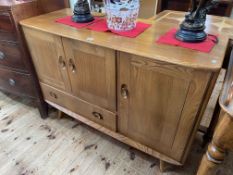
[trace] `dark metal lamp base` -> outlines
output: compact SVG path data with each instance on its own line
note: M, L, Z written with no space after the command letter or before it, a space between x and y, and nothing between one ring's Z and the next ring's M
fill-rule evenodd
M83 15L73 15L72 17L72 21L78 23L85 23L90 22L94 20L94 17L90 14L87 14Z
M176 39L180 40L180 41L193 43L200 42L204 41L207 37L207 34L203 31L190 31L182 29L180 29L176 34Z

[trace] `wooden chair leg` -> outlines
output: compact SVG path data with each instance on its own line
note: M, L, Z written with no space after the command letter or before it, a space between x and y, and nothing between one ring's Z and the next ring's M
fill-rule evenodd
M218 165L220 165L223 161L225 156L225 152L228 150L232 150L233 148L233 141L232 143L233 137L233 129L232 131L233 125L233 119L229 114L222 112L221 111L221 116L220 118L214 134L213 139L211 143L208 147L208 149L206 153L203 157L197 173L197 175L213 175Z
M208 148L208 150L204 156L203 157L197 173L197 175L211 175L215 174L216 169L218 165L219 165L223 162L225 154L225 152L224 151L219 149L217 146L212 143L211 143Z

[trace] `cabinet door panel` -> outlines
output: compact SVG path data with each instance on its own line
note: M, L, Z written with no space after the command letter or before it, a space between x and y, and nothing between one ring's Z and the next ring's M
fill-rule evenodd
M99 106L114 112L116 109L116 72L115 68L116 64L115 62L116 58L115 57L115 51L109 49L96 46L69 39L63 38L64 47L67 60L69 63L69 74L71 82L72 92L74 95L88 102Z
M24 28L24 31L26 38L31 54L40 82L56 87L60 89L70 91L70 85L68 76L66 66L64 51L62 44L61 38L57 36L50 34L26 28Z
M187 97L191 87L193 74L192 70L177 67L173 65L158 63L140 57L134 56L124 53L120 53L118 61L118 78L119 76L118 93L119 120L118 124L119 132L129 137L165 154L170 156L174 155L175 150L172 149L177 137L177 131L181 129L185 133L184 135L189 135L192 128L186 128L186 122L179 123L188 117L182 115L186 102ZM194 94L197 96L202 95L199 99L191 98L188 104L192 105L192 100L200 100L196 102L201 103L203 93L205 92L205 86L201 87L202 94ZM196 106L194 113L198 110L198 106ZM181 154L174 158L178 158L183 152L178 152ZM192 120L190 125L193 125L194 120ZM194 88L198 89L195 83ZM190 107L193 111L194 107L190 106ZM185 136L182 138L187 139ZM184 144L180 142L181 145Z

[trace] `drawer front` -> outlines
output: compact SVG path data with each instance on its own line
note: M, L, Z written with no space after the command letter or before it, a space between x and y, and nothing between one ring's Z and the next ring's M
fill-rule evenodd
M14 23L9 12L5 11L0 11L0 40L12 40L12 41L16 40L16 32Z
M1 69L0 67L0 88L3 90L5 90L12 93L22 95L29 96L33 97L35 93L34 92L31 76L27 74L20 73L13 71L12 71L5 69Z
M63 92L45 84L41 83L41 85L44 97L47 100L57 104L70 110L97 123L105 127L114 131L116 131L116 115L113 113L103 109L99 107L88 103L78 98Z
M23 56L20 49L18 44L14 43L4 42L0 42L0 65L2 65L10 67L17 69L25 69L25 67L22 57L23 59Z

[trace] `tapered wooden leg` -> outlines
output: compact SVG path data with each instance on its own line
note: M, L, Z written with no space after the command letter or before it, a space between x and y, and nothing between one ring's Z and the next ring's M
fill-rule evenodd
M58 119L61 119L62 118L64 113L62 111L58 110Z
M222 112L221 113L222 117L220 118L214 134L213 139L211 143L208 147L208 149L206 153L203 157L197 173L197 175L210 175L214 174L217 167L219 165L223 162L225 156L225 152L228 150L233 150L233 141L232 143L233 137L233 119L229 114Z
M160 167L159 165L160 169L160 172L165 172L170 166L168 165L171 165L166 162L161 160L160 161Z

